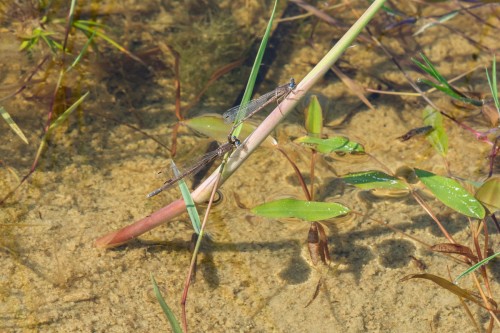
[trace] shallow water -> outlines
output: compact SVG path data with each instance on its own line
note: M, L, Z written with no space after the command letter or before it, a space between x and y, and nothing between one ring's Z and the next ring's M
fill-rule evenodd
M161 43L175 46L181 54L182 106L189 105L214 71L244 56L250 39L262 34L270 4L243 2L210 3L206 8L192 3L148 2L110 3L97 8L82 4L79 11L112 27L110 34L146 62L147 68L98 40L99 55L93 49L82 66L66 75L58 108L62 110L88 90L89 98L51 138L36 171L0 209L0 266L1 331L12 332L146 332L167 330L168 324L152 293L150 274L154 274L168 303L180 319L180 300L191 254L188 250L192 227L185 214L141 236L138 240L112 250L95 249L95 239L146 216L179 197L177 188L147 200L145 195L163 183L156 173L167 166L175 121L174 57ZM382 168L374 159L366 156L319 156L316 161L315 199L339 202L362 214L326 221L332 267L312 266L307 249L308 222L260 218L249 211L255 205L284 197L305 199L291 165L270 144L257 150L222 187L223 201L212 210L208 230L212 240L205 243L199 257L196 283L191 287L187 307L189 328L193 332L378 332L475 331L457 297L427 281L398 281L406 275L421 272L410 256L423 260L430 274L456 276L467 267L431 251L416 239L431 245L446 241L436 225L412 197L362 191L343 184L335 177L351 172ZM451 146L445 162L422 136L403 143L396 138L422 124L423 101L414 97L381 96L373 101L377 110L371 111L331 72L315 88L325 112L324 136L344 135L365 145L367 152L394 172L402 167L416 167L446 176L448 167L455 176L478 181L487 176L489 146L475 141L470 133L445 120ZM29 138L28 146L2 123L0 155L0 198L14 189L29 170L38 149L59 67L44 65L23 92L1 102ZM410 27L380 38L409 70L410 58L422 49L446 77L454 77L479 65L490 65L491 54L443 27L435 27L413 39ZM314 23L311 18L294 21L295 29L281 41L258 93L264 93L293 77L299 82L345 30L319 22L310 38ZM48 51L34 50L31 55L18 52L19 38L29 27L31 11L21 7L2 27L1 51L2 98L19 88L19 77L32 71ZM346 75L368 88L391 82L397 91L412 91L399 71L379 50L359 40L337 63ZM248 67L238 67L213 83L198 103L188 111L189 117L215 111L221 114L236 98L248 75ZM275 137L305 175L309 176L311 152L291 141L305 134L302 108L298 108L276 129ZM427 202L456 241L472 246L468 219L426 196ZM462 13L447 24L495 51L499 45L494 32ZM201 155L209 140L181 125L177 139L178 160ZM489 124L476 111L464 111L452 105L449 99L435 93L431 99L476 129L486 130ZM478 69L457 85L488 93L483 70ZM499 266L493 262L489 267L493 297L498 289ZM342 8L329 13L347 24L354 22L350 9ZM475 305L469 307L482 329L488 322L487 313ZM498 26L489 6L474 12ZM425 16L446 13L446 7L421 7ZM374 32L384 27L388 18L380 13L371 26ZM461 287L475 289L470 278L460 283ZM320 280L318 297L307 307ZM403 231L413 239L390 230L387 225ZM62 18L66 9L55 8L55 15ZM73 38L75 47L82 45L82 36ZM490 240L494 249L498 238L495 233ZM341 122L351 112L350 121ZM422 74L410 72L414 79Z

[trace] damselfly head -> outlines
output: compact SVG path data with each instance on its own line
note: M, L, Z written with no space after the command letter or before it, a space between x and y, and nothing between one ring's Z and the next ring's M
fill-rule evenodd
M294 78L291 78L290 80L289 87L290 89L294 89L296 86L296 84Z
M230 136L228 139L229 143L230 143L236 146L237 148L241 143L241 141L235 136Z

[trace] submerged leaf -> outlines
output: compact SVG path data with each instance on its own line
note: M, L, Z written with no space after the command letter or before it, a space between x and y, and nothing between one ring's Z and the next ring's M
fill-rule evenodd
M308 233L307 243L310 256L313 265L317 265L317 264L320 260L321 259L324 263L324 257L321 257L321 253L319 247L320 247L320 243L318 230L316 222L312 222L310 226Z
M426 107L423 112L424 123L429 126L431 126L435 129L427 135L427 139L432 145L437 152L443 156L447 155L448 143L448 138L443 126L441 114L435 110L430 107Z
M367 190L376 189L380 189L409 190L409 187L402 181L397 178L384 173L380 171L367 171L365 172L353 173L345 175L342 178L345 182L353 185L359 188Z
M307 239L310 256L313 263L315 265L321 260L322 264L326 264L331 261L330 255L329 254L327 237L323 227L320 223L316 222L312 222L308 234L308 239Z
M459 12L460 11L456 10L441 16L436 19L428 20L421 19L421 21L424 21L422 26L413 34L413 38L414 37L422 33L429 28L447 21L455 17Z
M415 173L419 179L442 203L460 213L470 217L482 219L485 215L485 209L478 200L467 191L456 181L452 179L434 174L425 170L415 169Z
M225 123L221 116L217 114L208 114L184 120L183 123L190 128L202 134L215 139L220 142L226 142L228 134L231 128L231 124ZM255 126L253 126L247 122L245 122L240 133L241 134L237 137L241 140L251 134L255 128ZM274 144L275 140L270 136L264 141L269 143Z
M414 274L406 276L399 281L406 281L412 279L418 278L422 279L426 279L435 283L441 287L445 289L462 298L467 299L484 308L486 308L481 297L470 292L470 291L463 289L449 281L436 275L424 273L425 274ZM496 309L496 304L493 300L489 299L495 307Z
M500 177L494 177L487 180L476 192L475 197L488 209L491 214L499 210L500 210Z
M317 227L319 234L319 238L321 254L322 258L324 257L325 260L324 263L327 264L327 262L331 262L331 258L329 252L328 245L328 241L326 233L323 227L320 223L312 222L317 225Z
M51 123L47 132L49 132L61 125L69 116L84 100L89 94L91 92L87 92L83 95L67 109L56 119Z
M215 139L219 141L224 141L226 138L231 127L231 125L224 122L221 116L217 114L205 114L200 116L189 119L184 120L183 123L190 128L200 133Z
M305 308L307 308L316 298L319 294L320 288L322 284L322 278L320 278L317 284L313 295L309 301L304 307Z
M28 144L28 141L26 137L22 131L17 125L10 115L4 108L0 106L0 113L3 118L15 133L20 137L22 141Z
M331 202L323 202L305 201L288 198L265 203L252 209L253 213L260 216L272 218L288 218L290 217L297 218L308 221L317 221L331 218L346 214L350 211L350 209L340 204Z
M347 138L342 136L338 136L326 139L322 139L308 136L304 136L299 138L295 140L296 143L300 143L314 146L314 149L321 153L325 154L334 152L357 153L364 153L364 147L360 144L356 142L351 141Z
M305 127L309 135L313 137L320 137L321 135L323 124L323 120L322 109L317 97L314 94L311 98L306 110Z
M444 244L437 244L431 247L431 250L438 252L459 254L467 257L473 261L473 262L477 262L478 259L476 255L473 254L471 249L469 247L458 244L446 243L442 243Z

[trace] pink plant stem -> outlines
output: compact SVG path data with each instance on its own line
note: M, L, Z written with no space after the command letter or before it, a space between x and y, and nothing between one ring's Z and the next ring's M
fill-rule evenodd
M99 248L112 248L123 244L135 238L165 222L185 212L186 207L183 199L178 199L168 205L163 207L150 215L127 226L117 231L114 231L103 236L97 239L94 245ZM215 175L217 175L218 169L211 176L192 193L193 200L197 203L205 201L210 192L209 190Z
M185 204L182 199L178 199L166 206L158 210L152 214L125 227L117 231L112 232L96 240L95 246L99 248L108 248L118 246L154 228L162 223L171 219L185 212Z

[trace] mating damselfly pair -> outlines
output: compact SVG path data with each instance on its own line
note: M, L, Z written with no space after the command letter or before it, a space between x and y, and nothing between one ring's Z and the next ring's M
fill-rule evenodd
M176 176L168 180L159 188L149 193L146 197L152 197L169 188L175 184L180 180L192 174L196 173L206 165L212 163L215 159L224 157L227 153L231 153L241 142L232 134L234 129L246 120L272 103L277 101L281 98L285 98L296 86L294 79L292 78L289 83L282 85L263 95L246 103L233 107L223 113L223 117L226 123L234 123L228 135L228 141L221 145L216 149L204 155Z

